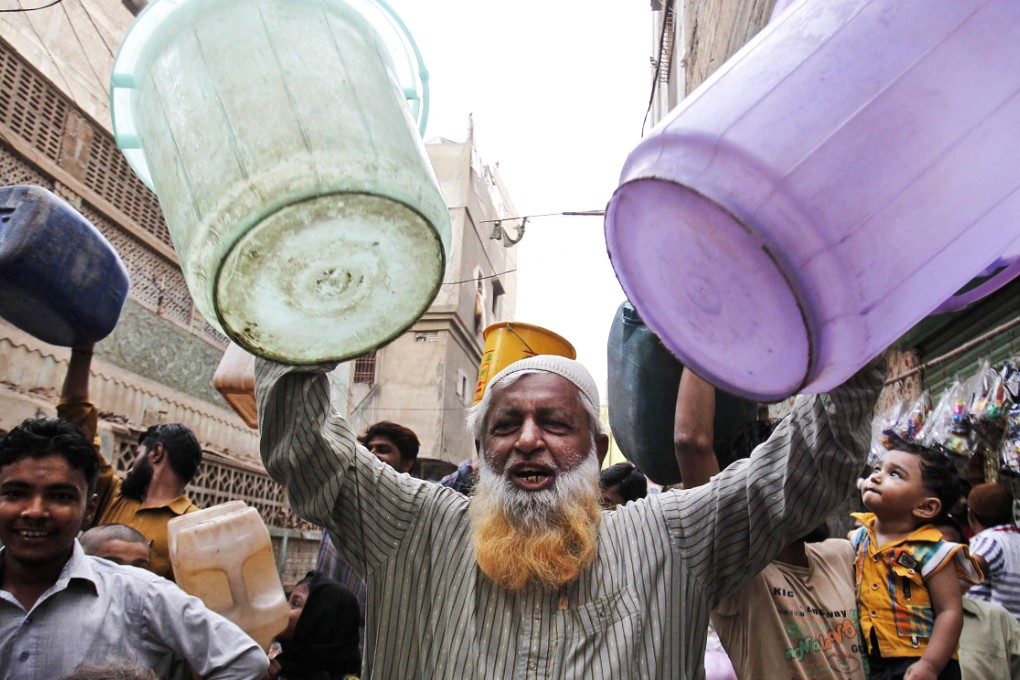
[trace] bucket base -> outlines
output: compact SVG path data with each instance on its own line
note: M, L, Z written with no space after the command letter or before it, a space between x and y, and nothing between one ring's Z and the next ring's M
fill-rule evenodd
M229 337L250 352L284 363L307 364L340 361L359 356L395 338L419 318L436 296L445 266L442 244L433 226L419 213L393 199L369 194L332 194L292 204L262 220L234 245L217 275L215 306L218 320Z
M606 221L607 245L622 288L647 325L684 364L723 390L760 402L776 401L796 392L804 385L811 367L811 334L793 287L766 245L752 229L716 203L679 184L663 180L643 179L622 184L609 204Z

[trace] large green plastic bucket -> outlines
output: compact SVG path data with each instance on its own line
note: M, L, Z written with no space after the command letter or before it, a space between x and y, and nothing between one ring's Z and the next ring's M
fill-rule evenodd
M408 63L421 65L415 46L400 21L385 5L373 0L158 0L143 12L125 36L112 71L111 102L116 139L137 174L157 193L190 291L203 315L249 352L301 365L354 357L387 342L405 330L428 308L440 285L450 238L450 218L411 112L423 126L428 94L424 68L397 70L392 54L403 54Z

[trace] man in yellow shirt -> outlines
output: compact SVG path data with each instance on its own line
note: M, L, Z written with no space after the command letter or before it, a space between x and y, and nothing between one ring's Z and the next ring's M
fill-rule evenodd
M96 491L99 500L94 522L85 528L106 524L123 524L136 530L153 543L150 571L173 580L168 548L167 523L173 518L199 509L183 492L197 471L202 460L202 450L192 431L182 424L162 424L151 427L139 437L135 460L123 481L117 477L113 468L102 456L101 447L96 445L101 461ZM88 399L88 386L92 346L73 349L57 412L59 417L80 427L89 439L95 441L98 427L98 410Z

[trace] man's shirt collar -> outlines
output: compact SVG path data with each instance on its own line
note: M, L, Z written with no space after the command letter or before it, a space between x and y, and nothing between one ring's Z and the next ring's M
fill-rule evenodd
M75 538L71 556L64 565L56 581L45 591L40 595L33 608L37 607L54 594L65 590L73 583L78 587L85 587L94 594L99 595L100 584L93 569L90 558L85 554L79 541ZM6 547L0 550L0 570L6 558Z
M870 552L876 552L908 542L914 541L937 542L945 540L942 534L932 523L923 525L907 535L878 546L875 531L876 516L872 513L851 513L852 517L859 520L866 529L871 538Z

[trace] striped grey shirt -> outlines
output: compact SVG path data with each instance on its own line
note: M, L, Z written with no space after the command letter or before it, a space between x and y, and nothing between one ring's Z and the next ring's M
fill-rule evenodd
M1020 621L1020 533L1014 525L1003 525L985 529L974 536L970 542L970 554L982 557L988 565L988 573L983 583L974 586L968 590L967 597L974 599L994 602L1003 606L1016 618Z
M287 487L293 507L302 517L328 528L353 566L365 577L368 590L364 678L496 678L501 679L702 678L708 614L721 597L734 591L771 561L790 535L805 533L846 496L865 461L873 407L884 377L884 368L873 365L828 394L798 397L791 414L752 456L725 469L708 484L689 491L669 491L603 514L596 560L575 582L554 591L531 589L516 593L502 590L480 573L474 560L468 511L469 499L449 489L397 473L358 445L349 424L330 409L326 367L290 367L259 360L256 373L263 459L271 477Z

